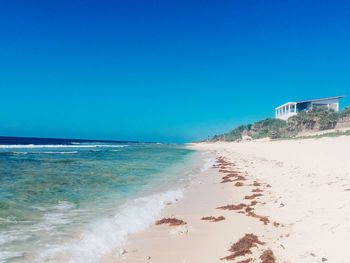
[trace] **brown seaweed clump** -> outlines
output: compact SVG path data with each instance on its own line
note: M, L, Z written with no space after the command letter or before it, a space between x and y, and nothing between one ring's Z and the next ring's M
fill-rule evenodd
M222 176L222 180L221 183L234 182L230 179L236 176L235 174L228 174L223 177Z
M238 172L236 172L228 174L223 177L222 176L222 181L221 183L233 182L238 181L245 181L246 179L245 177L238 175ZM236 178L232 180L231 178Z
M253 199L260 196L263 196L263 194L259 194L261 193L257 194L254 194L249 196L245 196L244 199L249 200Z
M224 159L226 158L221 157L217 157L219 158L216 158L217 162L223 165L230 165L234 163L228 162Z
M258 188L255 189L253 189L252 192L262 192L264 191Z
M261 184L259 182L255 181L253 182L253 186L261 186Z
M237 171L224 169L221 165L221 169L219 169L219 172L224 173L237 173Z
M273 225L276 227L279 227L280 225L280 223L279 223L275 221L274 223L273 221Z
M252 211L255 209L253 208L248 206L245 210L247 213Z
M257 201L255 200L251 202L250 205L251 206L253 206L257 204Z
M271 249L268 249L267 251L266 249L260 257L262 263L276 263L276 259Z
M223 181L222 179L221 183L225 183L232 182L232 180L228 178L223 178Z
M201 220L207 220L211 222L216 222L220 221L225 220L225 217L223 216L216 217L210 216L206 217L202 217Z
M248 259L237 262L238 263L248 263L252 261L253 259L252 258L248 258Z
M228 210L239 210L244 208L248 206L247 205L242 203L241 203L237 205L231 204L233 205L228 205L220 207L217 207L217 209Z
M256 235L252 234L245 234L245 236L232 245L229 250L232 254L228 256L219 259L222 260L233 260L237 257L242 256L244 256L248 254L252 254L251 249L252 248L257 246L257 244L262 245L264 245L264 243L260 241Z
M176 226L188 224L184 221L179 219L173 218L163 218L163 219L156 221L155 225L168 224L171 226Z
M245 185L241 182L236 182L234 185L234 186L239 187L243 186Z
M243 181L248 180L243 176L238 175L234 176L237 177L232 181Z
M257 218L265 224L263 225L267 225L270 221L268 217L267 216L263 216L255 214L254 212L250 211L251 212L247 212L247 216L251 216L252 217Z

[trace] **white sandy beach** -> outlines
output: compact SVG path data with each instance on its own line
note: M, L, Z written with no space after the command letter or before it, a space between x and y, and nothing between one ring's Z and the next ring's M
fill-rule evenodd
M117 248L110 254L105 256L101 262L158 262L199 263L227 262L224 258L235 253L227 251L232 245L247 234L255 234L262 244L256 244L242 255L234 257L231 262L291 262L326 262L349 263L350 253L347 249L347 243L350 239L350 137L343 136L334 138L310 139L279 141L256 141L236 143L207 143L193 144L189 146L201 150L211 150L219 159L219 163L194 179L184 192L184 197L177 202L166 207L159 219L175 217L188 223L180 226L154 225L144 232L129 236L127 244L123 247L127 253L119 253L122 248ZM257 201L257 205L246 206L239 210L223 210L216 207L241 204L250 205L253 201ZM225 220L214 222L200 219L205 216L224 216ZM260 258L263 253L271 249L276 260ZM225 175L227 183L221 183Z

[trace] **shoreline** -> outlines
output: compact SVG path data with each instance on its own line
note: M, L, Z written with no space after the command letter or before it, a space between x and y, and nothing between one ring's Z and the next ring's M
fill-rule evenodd
M107 254L102 258L101 263L122 262L142 262L146 261L155 262L223 262L219 259L230 254L228 250L231 243L249 233L255 233L266 244L251 249L254 256L258 257L262 255L264 251L277 246L272 242L288 232L288 226L276 232L273 223L280 224L276 222L266 224L258 219L238 212L243 212L218 209L216 208L230 204L239 204L244 202L248 205L255 200L263 203L268 200L263 196L244 201L244 197L254 194L253 190L258 188L254 185L255 178L248 175L243 171L238 172L246 178L236 182L243 182L246 186L234 186L233 182L221 183L226 174L219 171L218 167L210 167L210 168L196 176L184 190L183 197L176 202L165 207L158 219L173 218L185 221L187 225L174 226L153 224L145 231L128 236L128 242L123 246L115 248L112 253ZM255 208L260 214L264 206L258 203ZM214 221L201 220L204 217L215 217ZM259 189L267 189L267 185L261 185ZM223 216L225 220L215 220ZM237 169L233 163L230 168ZM197 149L197 145L193 146Z
M345 263L348 256L346 245L350 237L349 216L350 208L347 204L350 192L350 165L346 159L350 154L350 137L343 137L286 141L256 141L236 143L206 143L190 144L189 147L199 150L211 151L218 158L215 165L193 179L185 190L183 197L176 202L165 207L158 219L173 218L185 221L186 225L174 226L153 224L145 231L128 236L128 242L122 247L115 248L113 252L104 256L100 263L125 262L179 262L183 263L194 262L301 262L332 262ZM241 256L232 257L235 246L239 240L252 233L258 240ZM274 261L264 261L263 257L268 251L272 251ZM201 220L202 217L214 217L213 221ZM225 206L231 210L216 209ZM215 221L222 216L226 219ZM235 206L242 204L239 210Z

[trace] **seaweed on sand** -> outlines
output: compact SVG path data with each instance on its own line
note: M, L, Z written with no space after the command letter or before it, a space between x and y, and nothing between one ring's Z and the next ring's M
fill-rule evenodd
M246 213L247 211L247 213L252 211L255 209L253 208L248 206L245 210Z
M261 186L261 183L260 183L256 181L254 181L253 184L253 186Z
M267 251L266 249L260 257L262 263L275 263L276 261L276 259L271 249L268 249Z
M273 225L276 227L279 227L280 225L280 223L279 223L275 221L274 223L273 221Z
M248 254L252 254L251 249L251 248L256 247L257 247L257 244L262 245L266 244L262 242L261 242L256 235L252 234L245 234L245 236L240 239L230 247L229 251L233 253L232 254L228 256L219 259L222 260L233 260L237 257L242 256L244 256Z
M241 203L237 205L231 204L233 205L229 205L218 207L217 208L217 209L228 210L239 210L244 208L248 206L247 205L242 203Z
M216 217L210 216L206 216L208 217L202 217L201 220L207 220L211 222L216 222L220 221L225 220L225 217L223 216Z
M254 194L250 196L245 196L244 199L249 200L253 199L260 196L264 196L261 194Z
M228 174L223 177L222 176L222 181L221 183L231 182L240 181L244 181L247 179L243 176L237 174L239 173L235 171L232 171L232 173ZM234 178L233 180L231 179Z
M171 226L176 226L188 224L184 221L179 219L173 218L163 218L163 219L156 221L156 223L154 224L158 225L165 224L169 224Z
M247 179L243 176L237 175L238 176L234 176L237 177L232 181L244 181Z
M222 178L221 184L222 183L232 182L231 178L235 176L233 175L229 175L231 174L227 175L223 177Z
M227 169L220 168L219 171L219 172L224 173L233 173L236 171L231 170L227 170Z
M251 202L250 205L251 206L253 206L257 204L257 201L255 200Z
M218 161L216 162L223 166L230 165L235 165L233 163L229 162L227 162L223 157L219 157L215 159Z
M268 217L267 216L263 216L255 214L254 212L250 211L251 212L247 212L247 216L251 216L252 217L257 218L265 224L263 225L267 225L270 221Z

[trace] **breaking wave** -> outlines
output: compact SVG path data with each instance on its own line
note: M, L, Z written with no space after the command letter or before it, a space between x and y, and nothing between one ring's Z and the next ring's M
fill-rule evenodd
M108 148L125 147L129 145L105 145L101 144L87 145L88 144L80 145L76 144L72 145L40 145L28 144L26 145L0 145L0 148L42 148L98 148L102 147L104 148Z
M80 235L80 239L75 241L67 242L52 247L44 251L40 252L34 262L51 262L51 260L55 262L86 263L98 263L103 255L112 251L112 249L125 243L127 235L145 230L150 225L155 222L155 220L160 214L162 209L168 204L175 202L177 199L182 197L182 190L178 189L176 190L170 190L165 192L143 197L128 201L117 209L113 217L100 219L90 225L87 230L83 231ZM61 220L59 213L46 216L48 220L58 220L58 223L64 224L69 223ZM69 203L60 204L66 209Z

